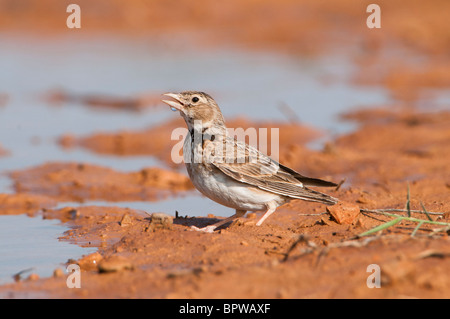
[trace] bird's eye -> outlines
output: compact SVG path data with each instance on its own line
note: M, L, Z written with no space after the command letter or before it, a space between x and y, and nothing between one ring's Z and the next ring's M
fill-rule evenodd
M199 98L195 96L192 98L192 102L195 103L199 101Z

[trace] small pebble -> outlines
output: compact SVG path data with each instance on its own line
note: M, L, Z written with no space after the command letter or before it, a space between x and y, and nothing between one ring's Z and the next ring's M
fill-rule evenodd
M173 217L169 215L162 213L154 213L151 215L151 219L150 224L146 231L154 231L157 229L171 229L171 227L173 223Z
M80 267L82 271L96 270L98 266L97 267L98 262L102 260L104 258L103 257L100 253L96 252L85 256L76 262Z
M55 278L59 278L64 276L64 273L62 269L60 268L58 268L54 270L53 273L53 277Z
M101 261L98 266L99 273L117 272L125 270L130 270L134 269L134 267L125 257L119 256L113 256L108 258Z
M128 213L124 214L120 222L120 226L123 227L125 227L131 225L132 223L131 217L130 217Z
M355 221L358 216L360 212L360 210L359 206L354 204L344 202L340 202L332 206L328 206L326 209L337 223L342 224L351 224Z
M160 224L164 226L169 226L173 224L173 217L169 215L162 213L153 213L151 216L151 223L154 224Z
M27 280L30 281L35 281L39 279L40 278L38 274L34 273L32 273L28 276Z

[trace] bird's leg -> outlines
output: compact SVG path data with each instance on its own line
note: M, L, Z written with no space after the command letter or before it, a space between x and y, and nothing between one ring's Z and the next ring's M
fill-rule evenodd
M231 221L231 222L238 218L242 217L246 212L245 210L236 210L236 213L233 215L229 217L214 224L201 228L199 228L195 226L191 226L191 229L198 231L201 231L210 233L214 232L215 229Z
M274 213L277 207L275 203L276 202L270 201L272 202L267 203L267 210L264 214L259 220L256 224L256 226L260 226L265 220L266 219L273 213Z

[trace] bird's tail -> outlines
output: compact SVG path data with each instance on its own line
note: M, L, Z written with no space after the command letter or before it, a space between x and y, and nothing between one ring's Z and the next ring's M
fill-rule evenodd
M339 200L329 195L313 190L309 188L304 187L303 190L302 194L300 194L297 198L308 201L312 201L322 203L328 205L332 205L336 204Z
M289 173L293 176L304 185L307 186L328 187L334 187L339 186L335 183L315 178L312 178L304 176L286 166L279 164L281 168Z

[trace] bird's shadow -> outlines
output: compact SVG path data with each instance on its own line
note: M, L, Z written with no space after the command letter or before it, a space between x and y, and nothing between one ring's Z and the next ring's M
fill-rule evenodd
M217 218L211 217L177 217L173 219L173 223L175 224L184 226L189 227L194 226L200 228L208 226L218 222L222 220ZM218 229L220 229L228 227L231 223L231 221L217 228Z

